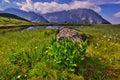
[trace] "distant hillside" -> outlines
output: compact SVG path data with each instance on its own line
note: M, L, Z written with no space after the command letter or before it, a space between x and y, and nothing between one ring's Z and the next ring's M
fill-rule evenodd
M29 21L25 19L12 14L8 13L0 13L0 25L5 24L16 24L29 23Z
M28 12L18 9L13 8L9 8L3 11L13 14L14 14L21 17L31 21L34 22L48 22L44 17L39 14L32 12Z
M99 14L92 10L88 9L72 9L74 10L62 11L56 12L44 14L44 16L47 20L48 18L48 21L53 22L68 22L77 23L81 23L96 24L110 24L110 23L99 15Z
M14 15L15 14L5 13L0 13L0 17L11 18L22 20L26 21L30 21L28 20L27 20L18 16Z

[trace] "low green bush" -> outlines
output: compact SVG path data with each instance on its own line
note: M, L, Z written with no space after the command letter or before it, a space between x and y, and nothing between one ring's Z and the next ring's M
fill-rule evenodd
M87 41L83 42L74 42L70 39L67 38L65 39L64 40L60 42L56 41L53 39L52 41L52 45L48 47L48 50L46 51L48 55L49 59L48 57L48 61L51 60L53 61L62 67L62 69L68 69L68 71L73 71L74 73L75 69L80 62L84 59L84 55L86 51L87 45Z

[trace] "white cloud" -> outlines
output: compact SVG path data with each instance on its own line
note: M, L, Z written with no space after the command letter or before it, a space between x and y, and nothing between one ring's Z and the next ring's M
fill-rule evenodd
M115 17L119 17L120 19L120 12L118 12L114 14Z
M71 0L74 1L89 1L89 2L97 5L106 4L120 4L120 0L96 0L98 1L94 0Z
M21 6L21 9L27 11L34 11L34 2L33 4L32 0L26 0L26 2L22 2L22 3L17 2L15 3L19 6Z
M114 2L114 4L120 4L120 1L116 1L118 2Z
M8 0L2 0L5 2L10 3L10 1Z
M74 1L68 4L67 3L61 4L54 1L52 2L34 2L33 4L32 0L26 0L26 2L18 3L16 4L18 5L22 8L19 8L26 11L33 11L40 12L44 14L45 13L49 13L58 11L69 10L73 9L84 8L91 9L97 12L100 12L101 10L101 8L100 7L93 4L88 1Z
M4 9L0 8L0 12L1 11Z

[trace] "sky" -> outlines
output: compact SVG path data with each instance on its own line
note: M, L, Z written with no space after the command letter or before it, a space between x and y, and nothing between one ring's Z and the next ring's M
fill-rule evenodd
M113 24L120 24L120 0L0 0L0 10L3 10L9 8L18 8L25 11L32 11L43 14L48 13L59 11L68 10L82 8L92 9L93 10L99 14L104 18Z

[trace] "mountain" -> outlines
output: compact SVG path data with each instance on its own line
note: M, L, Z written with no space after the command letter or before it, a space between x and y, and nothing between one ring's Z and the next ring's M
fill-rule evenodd
M39 14L32 12L28 12L18 9L13 8L9 8L3 11L13 14L14 14L21 17L31 21L34 22L48 22L46 19Z
M0 25L3 25L10 24L8 25L13 24L18 24L16 25L23 24L27 24L31 21L29 21L23 18L17 16L13 14L7 13L2 13L4 12L0 13Z
M7 13L2 13L1 11L0 16L0 17L9 18L21 20L28 21L30 20L27 20L18 16L17 16L13 14Z
M4 11L0 10L0 13L6 13Z
M48 18L48 21L53 22L66 22L77 23L81 23L96 24L110 24L107 20L103 19L99 14L92 10L88 9L72 9L74 10L62 11L56 12L44 14L44 16L47 20Z

